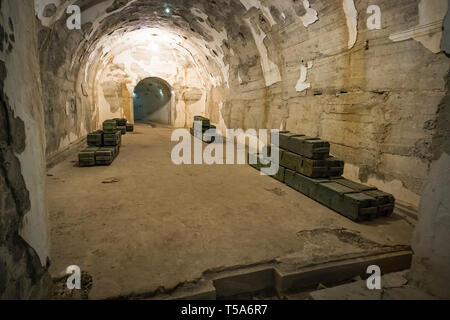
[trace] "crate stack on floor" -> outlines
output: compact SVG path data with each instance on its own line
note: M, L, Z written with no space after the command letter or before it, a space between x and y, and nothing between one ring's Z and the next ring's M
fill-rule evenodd
M126 119L113 119L107 120L103 123L103 130L98 130L87 135L87 140L88 148L80 152L78 156L79 160L79 166L84 167L110 165L119 154L122 141L122 136L128 132L134 132L134 125L128 124Z
M279 152L279 171L273 177L305 195L348 218L354 221L360 221L371 220L378 217L392 215L396 201L392 195L381 191L376 188L366 186L349 180L342 177L345 162L330 155L330 143L323 140L289 132L280 132L279 145L271 145L271 152ZM249 164L259 170L270 165L261 163L258 156L254 154L249 154Z
M191 135L207 143L212 143L215 141L215 137L208 137L205 133L206 131L211 130L216 130L216 127L210 123L210 119L206 118L202 116L195 116L194 118L194 122L193 126L190 130ZM196 128L195 123L197 122L201 123L201 128Z

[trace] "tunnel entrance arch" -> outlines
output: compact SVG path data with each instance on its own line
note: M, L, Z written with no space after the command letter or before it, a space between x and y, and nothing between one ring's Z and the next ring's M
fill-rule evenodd
M133 108L134 122L139 123L154 122L162 124L171 125L172 123L172 113L174 93L173 89L169 83L163 79L158 77L148 77L138 82L133 91Z

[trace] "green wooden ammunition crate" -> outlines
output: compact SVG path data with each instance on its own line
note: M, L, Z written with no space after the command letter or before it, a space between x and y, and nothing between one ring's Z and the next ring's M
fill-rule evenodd
M370 187L353 181L340 177L338 178L333 179L334 181L335 182L352 189L358 192L362 192L374 190L376 190L378 189L374 187Z
M115 151L115 155L114 158L116 158L120 153L120 146L118 145L116 146L114 146Z
M103 145L103 131L99 130L98 130L87 135L87 142L88 146L95 147L102 147Z
M120 146L121 144L121 131L117 131L113 133L104 133L103 138L103 142L104 146Z
M330 182L326 183L322 183L318 184L317 194L312 198L320 203L354 221L359 221L371 219L376 217L378 211L376 199L363 193L359 193L353 189L335 182Z
M203 141L204 142L209 144L214 142L215 140L215 136L208 137L205 133L208 129L201 131L203 132L197 131L193 128L190 128L190 131L191 135L198 139Z
M203 138L203 132L196 131L194 128L190 128L190 131L191 135L198 139L202 140Z
M207 125L203 126L201 126L201 130L203 133L206 132L206 131L211 129L211 126ZM194 122L193 126L194 130L196 129L195 124Z
M280 166L278 171L276 175L272 176L275 179L283 183L285 182L285 173L286 169L284 167Z
M109 165L113 162L115 154L115 148L113 147L102 147L95 152L95 164L98 165Z
M104 133L113 133L117 131L117 122L114 120L107 120L103 122L103 129Z
M287 185L302 193L316 201L350 219L356 221L361 221L375 218L378 214L377 200L373 197L327 179L316 179L310 178L290 170L286 170L285 175L285 181Z
M126 131L129 132L134 132L134 124L127 123L126 127Z
M270 157L270 161L277 162L281 165L282 164L280 164L283 157L284 150L280 149L278 146L274 145L271 145L267 146L267 156ZM278 152L278 161L274 160L273 160L272 156L273 152ZM261 154L263 151L264 150L260 150Z
M343 175L344 171L344 165L345 165L344 161L338 159L334 157L330 157L326 160L327 166L328 176L331 177L339 177Z
M372 220L378 216L378 208L376 205L376 199L367 195L364 193L353 193L349 194L345 194L344 197L340 204L340 208L335 211L339 212L342 215L347 217L357 222L367 220Z
M252 153L248 153L248 164L254 168L258 170L260 170L263 168L269 168L270 166L270 161L269 159L265 160L266 164L264 164L261 160L259 155L257 154Z
M344 167L345 164L344 161L332 156L329 156L326 160L328 166L331 167Z
M317 194L318 186L320 183L329 182L329 179L317 179L304 176L291 170L285 169L285 183L290 187L298 191L311 198L314 198Z
M119 152L119 146L106 146L100 149L103 151L109 150L113 153L112 154L114 160L117 156Z
M378 212L378 216L389 216L393 213L395 206L395 199L392 195L379 190L368 190L370 191L365 191L364 194L366 194L376 199L377 200Z
M324 160L315 160L311 159L301 156L299 156L301 160L298 164L297 171L297 172L309 177L314 178L325 178L329 176L328 171L327 162Z
M330 146L329 142L316 138L305 136L291 136L288 141L288 145L287 150L294 153L298 154L307 158L318 160L322 160L328 158L330 150Z
M117 130L121 132L122 135L125 135L127 132L127 130L126 126L117 126Z
M280 132L279 133L279 142L278 146L282 149L288 150L289 146L289 142L290 138L295 137L301 137L305 135L292 133L288 131L282 131ZM277 146L276 142L274 141L273 140L272 144Z
M265 158L267 159L263 162L258 154L250 153L248 153L248 164L259 171L264 168L270 168L271 166L271 159L269 158ZM279 166L279 170L276 174L271 176L273 178L283 183L284 183L285 179L285 168L281 166Z
M121 118L114 118L116 119L112 119L116 121L118 127L119 126L126 126L127 124L127 119Z
M95 166L95 155L96 151L100 148L94 147L89 147L82 151L78 154L79 164L81 167Z
M328 177L328 170L326 161L322 160L315 160L304 157L287 151L283 151L280 163L280 165L290 170L295 171L309 177L314 178L324 178Z
M292 153L288 151L283 151L281 155L282 156L280 160L280 165L288 169L293 171L297 171L298 166L300 161L301 161L300 156Z
M327 176L332 177L339 177L343 175L344 173L344 168L340 167L328 167L327 170Z
M194 123L197 122L201 122L203 127L210 127L210 119L206 118L202 116L194 116Z

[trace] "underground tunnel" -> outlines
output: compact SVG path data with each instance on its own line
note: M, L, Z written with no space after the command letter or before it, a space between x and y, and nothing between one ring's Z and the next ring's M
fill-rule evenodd
M171 123L171 114L172 90L167 82L159 78L146 78L138 83L133 92L133 98L134 118L135 122L145 122L152 121L163 124L170 125Z
M447 197L450 173L449 127L450 47L448 1L290 0L154 0L0 0L0 152L0 299L278 299L292 300L365 299L450 299L450 205ZM219 142L241 140L247 164L222 162ZM183 152L193 151L194 160L189 164L174 164L175 132L192 142ZM379 267L384 290L369 289L366 281L370 267ZM216 155L215 164L195 162L195 146ZM262 175L265 159L277 167L276 175ZM208 129L221 138L210 144L203 136ZM265 156L251 153L252 141L265 150ZM69 280L79 278L80 288L69 287ZM398 282L402 294L388 286Z

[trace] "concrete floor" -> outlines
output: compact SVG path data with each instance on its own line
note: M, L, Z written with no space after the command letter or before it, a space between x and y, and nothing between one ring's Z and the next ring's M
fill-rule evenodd
M291 263L318 263L343 256L363 254L384 246L409 245L413 227L398 215L358 225L269 177L260 176L259 172L246 165L210 166L205 165L177 166L172 164L170 156L174 144L170 140L172 130L168 128L153 128L147 125L137 125L135 133L124 136L120 155L110 167L79 168L75 166L75 156L49 170L47 186L51 228L51 272L54 277L61 276L68 265L77 265L93 277L93 287L88 297L95 299L110 298L168 290L184 282L201 279L206 272L263 263L276 260ZM354 236L342 238L338 230L344 229ZM101 183L112 178L120 181L113 183Z

